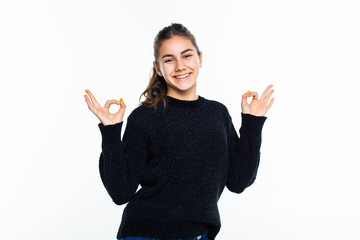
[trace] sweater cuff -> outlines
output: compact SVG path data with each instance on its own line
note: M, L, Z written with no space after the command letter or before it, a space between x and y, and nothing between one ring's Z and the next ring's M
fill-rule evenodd
M242 117L242 123L241 127L247 130L248 131L255 131L257 132L262 131L262 130L265 120L268 118L264 116L256 116L254 115L241 113Z
M117 143L121 142L121 131L123 123L123 120L122 122L110 125L106 125L105 127L102 123L99 123L98 126L101 132L102 138L103 143L109 143L109 144L113 143Z

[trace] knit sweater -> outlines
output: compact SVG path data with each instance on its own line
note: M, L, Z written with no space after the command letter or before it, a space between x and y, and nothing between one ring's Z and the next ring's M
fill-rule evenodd
M105 126L99 122L102 139L102 152L100 156L99 166L101 179L108 193L117 205L128 203L124 209L117 237L138 236L157 238L191 238L208 232L209 240L213 240L220 230L221 224L217 203L225 187L232 192L240 193L254 182L256 176L260 158L261 134L266 117L247 114L242 114L242 124L238 136L226 107L222 103L199 96L197 100L186 101L166 96L167 105L159 104L157 109L149 108L147 104L141 105L134 109L128 117L125 132L121 141L121 131L123 122ZM139 184L141 188L137 191Z

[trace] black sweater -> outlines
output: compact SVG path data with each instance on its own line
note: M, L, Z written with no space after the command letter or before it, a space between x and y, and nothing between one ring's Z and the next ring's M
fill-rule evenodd
M209 100L199 96L197 100L187 101L166 96L167 104L165 111L162 102L156 111L145 104L139 106L131 112L127 120L127 124L122 141L121 136L122 122L112 125L98 125L102 135L102 151L99 164L101 178L107 191L115 203L119 205L128 203L123 212L122 220L117 237L138 236L157 238L190 238L208 232L209 239L214 240L220 229L220 218L217 203L225 186L232 192L240 193L254 182L259 164L262 128L266 118L242 113L242 124L239 132L241 137L239 138L233 125L231 117L225 105L213 100ZM140 183L141 188L136 191Z

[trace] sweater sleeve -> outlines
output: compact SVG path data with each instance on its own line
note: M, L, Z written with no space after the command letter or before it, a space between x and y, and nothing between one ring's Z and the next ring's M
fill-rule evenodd
M139 185L142 174L145 170L148 147L148 139L141 129L134 122L130 115L128 119L122 142L120 139L123 122L112 125L105 126L101 123L98 124L102 137L102 151L100 155L99 166L101 179L108 193L114 202L119 205L126 203L133 197Z
M242 124L239 132L240 134L240 138L238 137L229 114L228 133L228 147L229 167L227 181L226 185L229 190L236 193L241 193L254 182L259 164L260 158L261 134L263 125L267 117L263 116L256 116L249 114L242 114Z

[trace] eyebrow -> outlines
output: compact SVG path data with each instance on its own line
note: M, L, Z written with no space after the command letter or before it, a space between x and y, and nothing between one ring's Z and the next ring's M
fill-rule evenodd
M166 57L171 57L175 55L169 54L165 54L165 55L160 58L162 59ZM193 51L193 49L187 49L181 52L181 54L183 54L189 51Z

